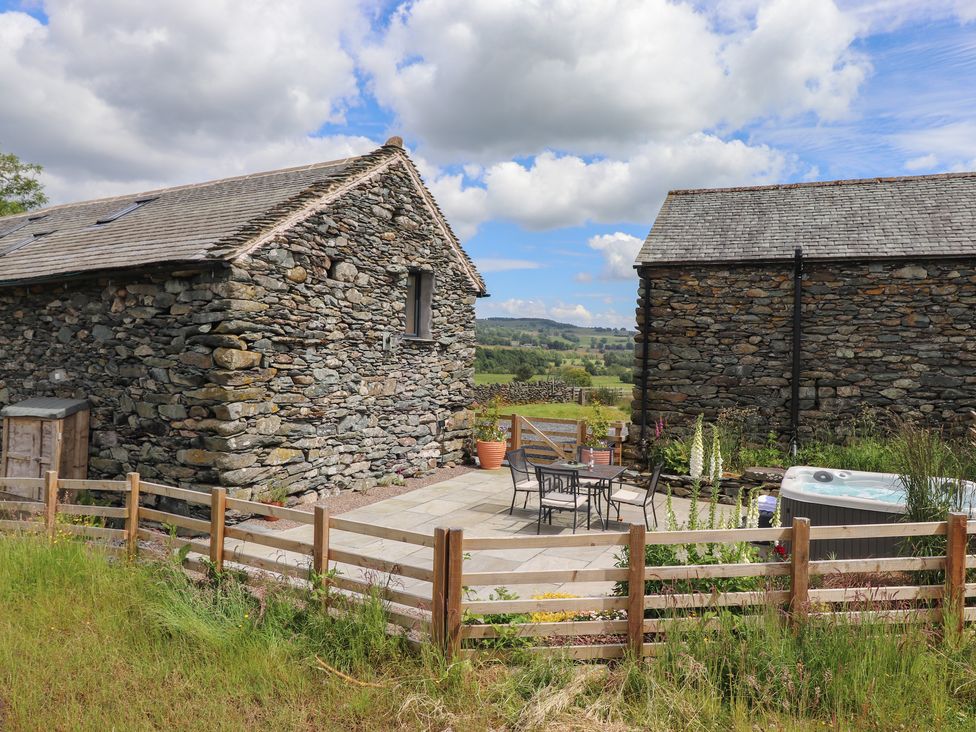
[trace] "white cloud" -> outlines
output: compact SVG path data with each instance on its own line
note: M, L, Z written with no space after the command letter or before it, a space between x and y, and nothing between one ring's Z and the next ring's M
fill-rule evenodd
M538 262L524 259L504 258L479 258L475 260L475 265L481 273L492 273L521 270L530 270L539 269L542 265Z
M904 166L907 170L912 171L926 170L934 168L938 162L938 158L933 154L929 154L912 158L906 161Z
M423 151L437 161L478 159L486 163L549 149L622 157L647 142L672 143L696 132L761 117L809 112L832 119L844 113L869 68L864 59L848 49L856 31L856 21L838 10L832 0L765 0L739 24L717 24L714 15L687 2L614 0L552 0L530 3L513 0L418 0L400 7L383 38L362 52L363 64L372 72L376 97L395 111L401 124L421 140Z
M908 154L917 156L909 160L909 164L918 163L920 168L932 168L939 164L944 169L958 171L976 169L976 122L965 121L952 123L921 130L904 133L892 137L893 141Z
M465 186L461 176L445 176L432 180L431 187L453 224L463 231L472 232L480 223L489 219L507 219L533 230L581 225L588 222L607 223L632 222L650 226L667 191L672 188L737 185L772 182L783 178L794 163L781 153L766 146L751 146L737 140L725 141L711 135L695 134L675 144L650 144L643 146L629 159L604 159L589 161L577 156L545 152L526 164L513 161L501 162L486 168L480 185Z
M193 181L364 152L376 144L357 136L311 137L325 122L340 122L347 106L358 102L354 60L344 46L344 37L365 31L358 7L335 0L305 0L283 4L182 0L159 3L123 3L110 0L49 0L44 4L47 26L20 12L0 13L0 123L4 148L46 167L45 181L53 199L90 196L173 183Z
M622 232L616 232L611 234L598 235L590 238L587 243L589 247L600 252L604 260L604 269L601 276L606 279L613 279L626 280L637 279L633 265L644 240Z
M871 32L884 32L894 30L905 25L952 19L965 23L976 20L976 4L970 0L839 0L838 5L854 17Z

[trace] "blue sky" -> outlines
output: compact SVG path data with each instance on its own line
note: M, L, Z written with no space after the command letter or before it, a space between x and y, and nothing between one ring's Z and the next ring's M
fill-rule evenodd
M706 2L547 0L416 0L406 3L372 0L294 0L286 4L239 0L136 2L129 0L0 2L0 148L45 166L44 183L56 203L359 154L399 133L487 281L492 297L479 303L481 315L546 316L587 325L632 326L636 283L630 264L668 189L927 173L976 168L976 3L970 0L717 0Z

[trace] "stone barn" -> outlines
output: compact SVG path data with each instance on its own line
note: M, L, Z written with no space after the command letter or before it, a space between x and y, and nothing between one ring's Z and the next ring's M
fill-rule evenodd
M976 404L976 173L952 174L705 190L680 190L669 193L636 261L639 276L635 424L651 425L658 415L679 423L703 413L711 420L725 407L758 408L762 425L786 440L825 427L842 427L865 408L925 419L931 423L961 430L964 417Z
M0 219L0 407L36 396L88 399L91 406L89 477L117 478L134 469L150 480L202 490L219 484L246 498L276 486L292 493L370 484L385 476L419 474L460 460L468 432L462 414L472 399L475 299L486 294L484 285L396 137L378 150L360 157L130 195L56 206Z

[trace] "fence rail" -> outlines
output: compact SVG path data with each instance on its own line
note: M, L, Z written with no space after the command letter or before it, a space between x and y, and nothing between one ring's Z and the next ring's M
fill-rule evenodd
M207 495L145 481L133 472L125 481L68 481L49 473L42 479L0 479L0 486L38 494L43 500L0 500L0 530L70 534L123 545L117 550L136 557L139 540L167 541L171 550L187 549L187 568L222 570L228 562L274 574L319 591L326 606L336 604L338 596L355 603L377 596L387 602L390 623L426 633L451 658L472 656L498 640L526 639L533 653L581 659L620 658L627 654L654 655L662 648L664 635L693 623L715 624L703 611L733 607L743 622L760 621L765 610L774 608L796 624L805 617L890 622L946 622L959 628L976 619L976 606L966 606L966 599L976 597L976 582L967 583L966 568L976 568L976 556L968 554L969 537L976 532L976 522L961 514L950 514L944 522L810 527L808 519L795 518L792 526L772 529L648 532L639 524L626 531L519 537L468 537L459 529L437 528L432 535L374 525L330 515L319 506L310 513L227 497L222 487ZM464 571L464 561L478 551L598 547L627 547L628 563L622 567L499 571ZM645 547L655 545L772 542L789 544L789 561L645 567ZM837 538L868 538L880 535L907 538L945 536L945 555L809 561L809 542ZM581 597L466 599L465 588L611 582L626 590L615 595L596 595L591 589ZM343 532L431 550L429 567L419 558L412 564L339 546L332 533ZM287 518L312 527L312 542L227 524L228 512ZM755 590L698 591L676 584L648 593L646 582L682 583L752 577L764 583ZM209 520L140 505L146 495L183 501L187 510L210 505ZM81 491L107 491L122 499L124 506L92 506L62 502L61 497ZM862 584L864 574L942 572L942 582L932 582L932 575L889 586ZM348 567L414 581L406 588L335 573L336 567ZM853 586L811 586L811 578L853 577ZM147 522L188 532L192 536L178 536L149 530ZM249 545L270 548L282 553L264 557L248 551ZM531 620L532 613L566 613L569 618ZM112 525L73 524L81 516ZM508 622L497 622L504 615L515 616ZM592 637L599 643L577 642Z

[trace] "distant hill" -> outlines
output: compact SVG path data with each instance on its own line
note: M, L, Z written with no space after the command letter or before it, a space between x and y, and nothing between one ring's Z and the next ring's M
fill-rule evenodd
M518 346L538 347L559 350L591 349L596 350L618 350L632 347L635 333L624 328L592 327L579 326L543 318L520 318L493 317L476 320L476 334L479 345Z

